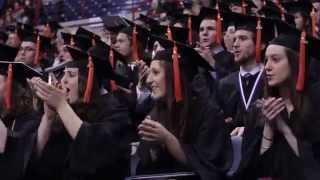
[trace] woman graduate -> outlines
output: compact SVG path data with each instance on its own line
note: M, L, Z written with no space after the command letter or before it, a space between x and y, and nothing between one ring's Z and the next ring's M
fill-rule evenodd
M73 48L67 47L73 57L74 61L68 62L65 67L64 74L61 80L61 88L50 85L40 79L32 79L31 82L37 96L44 102L45 110L38 130L36 152L33 158L32 164L28 169L28 173L26 179L69 179L123 179L126 175L128 170L130 151L129 145L131 136L130 129L130 122L127 109L120 105L116 98L111 94L105 91L101 96L101 89L98 82L105 78L114 78L113 73L110 65L106 59L101 59L101 55L96 53L98 47L94 47L88 54Z
M35 76L40 76L42 75L35 70L30 68L23 63L17 63L2 61L0 63L0 112L0 172L1 179L12 180L19 179L23 176L31 154L36 137L36 131L40 122L40 114L36 113L33 107L33 99L32 92L27 83L26 78L31 78Z
M151 62L149 74L147 78L147 82L152 91L151 97L155 100L155 104L149 115L141 123L138 128L142 141L138 149L138 152L141 160L137 169L137 174L169 173L188 170L194 171L203 179L221 179L225 170L228 168L228 161L230 146L230 140L223 120L219 109L213 101L209 101L205 104L198 101L192 90L191 82L198 71L198 67L210 68L209 64L194 50L177 42L156 38L168 48L173 46L173 49L169 49L158 51Z
M320 135L319 131L320 125L319 113L313 110L314 106L311 106L307 92L308 87L305 78L307 70L306 69L309 60L308 56L319 58L315 51L319 49L319 41L311 38L307 38L305 32L299 34L287 32L286 34L281 34L270 42L265 54L267 62L265 67L267 82L266 94L264 99L260 100L252 114L244 133L242 163L236 179L254 180L259 179L304 180L312 180L320 178L319 169L319 163L316 159L316 146L320 141Z

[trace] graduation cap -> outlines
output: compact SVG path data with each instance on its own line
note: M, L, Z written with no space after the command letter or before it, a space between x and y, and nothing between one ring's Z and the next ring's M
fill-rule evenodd
M74 48L70 46L66 46L74 60L70 62L66 63L66 67L78 67L80 72L87 72L87 81L85 93L83 99L85 103L90 103L91 99L94 78L97 78L100 83L104 79L109 79L115 84L110 84L116 86L115 82L121 82L121 83L125 82L129 85L129 80L117 74L113 70L113 65L109 60L108 51L100 47L96 46L90 49L88 53ZM117 88L115 87L110 87L116 89Z
M289 14L284 12L281 8L282 7L278 7L275 3L270 3L273 5L265 5L257 12L262 16L268 18L275 19L279 19L284 21L288 23L289 24L295 24L293 16ZM268 2L270 2L269 0Z
M42 74L24 63L20 62L16 62L0 61L0 74L1 74L7 77L6 80L6 86L5 90L4 97L5 108L9 110L12 109L12 93L13 83L15 82L19 83L24 86L27 86L27 82L26 80L27 78L38 77L42 77Z
M60 29L63 27L56 21L49 21L43 26L45 26L43 31L43 35L46 37L50 37L50 33L55 32L57 32L59 28Z
M151 27L151 34L153 34L159 36L165 37L170 40L174 40L183 43L187 43L188 39L188 30L189 29L170 26L168 26L156 25Z
M306 17L308 17L313 8L313 6L311 2L307 0L300 0L296 1L291 1L282 3L282 6L289 12L287 13L293 14L299 12Z
M255 4L252 1L248 0L227 0L227 4L228 2L229 6L232 5L237 6L241 6L242 10L242 12L241 13L245 15L246 13L247 15L248 10L250 10L252 8L257 8Z
M150 26L157 25L159 25L159 22L156 20L152 18L142 14L139 14L139 17L136 19L139 20Z
M3 40L1 41L6 42L8 38L8 34L4 31L0 31L0 40Z
M296 90L300 92L304 90L305 84L306 68L308 61L307 62L308 57L312 57L318 60L320 59L319 49L320 47L320 40L317 39L307 35L305 31L300 31L291 26L287 25L287 27L283 26L279 28L280 33L278 37L275 38L271 41L268 43L271 44L280 45L290 49L298 53L299 55L299 65L298 78L296 84Z
M0 61L14 61L15 58L17 54L19 49L17 48L12 47L4 44L0 44Z
M164 46L165 50L157 52L153 60L160 60L170 62L172 62L173 68L173 74L174 94L176 102L181 102L183 99L182 85L181 78L182 75L186 77L188 81L192 81L193 77L198 73L198 69L199 67L203 68L207 70L213 70L206 60L203 59L199 53L189 46L175 41L171 41L157 36L152 36L152 38L159 42ZM182 71L186 73L181 74Z
M125 19L119 16L113 16L107 15L102 18L103 22L105 28L110 31L116 33L118 32L125 27L129 26L128 25L128 23L124 20Z
M92 42L89 38L79 35L79 36L68 33L61 32L61 35L64 41L64 44L79 48L84 51L86 51L91 47L92 43Z
M91 46L95 46L96 45L96 41L101 39L100 36L99 36L96 34L88 30L81 27L80 26L76 32L76 36L90 39L91 41Z
M230 12L232 13L228 13L224 14L224 21L226 22L230 22L234 23L236 30L244 30L249 31L255 33L256 37L256 60L259 64L261 61L262 56L261 51L261 47L262 43L267 42L274 38L276 35L276 25L278 21L277 20L260 17L254 16L249 16Z

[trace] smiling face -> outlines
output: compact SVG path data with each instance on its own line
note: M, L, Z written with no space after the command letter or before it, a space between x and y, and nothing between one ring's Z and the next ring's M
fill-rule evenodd
M291 74L291 70L288 57L287 56L285 47L278 45L269 45L266 50L265 56L267 60L266 66L265 67L267 79L267 82L270 87L278 87L286 82L289 78Z
M157 100L161 99L165 97L167 92L166 89L166 75L164 66L160 60L153 60L150 65L150 72L148 76L146 81L150 87L152 92L151 95L153 99Z
M234 41L233 46L233 51L235 62L236 62L241 65L251 60L254 60L255 56L255 50L254 33L251 32L246 30L237 30L235 33Z
M64 74L61 80L61 84L63 89L67 91L67 99L70 104L74 103L75 102L79 99L79 79L80 75L79 72L79 68L67 68L64 70Z
M199 42L201 47L209 47L213 46L216 41L216 21L213 19L203 19L200 25L199 32Z

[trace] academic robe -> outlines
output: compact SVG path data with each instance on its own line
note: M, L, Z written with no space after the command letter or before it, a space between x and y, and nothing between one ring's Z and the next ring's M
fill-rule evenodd
M172 173L170 172L185 171L194 171L199 176L195 179L208 180L216 179L215 180L225 179L224 175L230 166L231 160L231 145L230 138L225 125L220 109L216 104L216 100L204 101L202 99L196 98L192 103L192 122L187 131L188 133L184 140L180 142L187 158L187 163L184 165L176 161L163 146L156 143L145 142L141 142L138 151L140 159L137 170L137 174ZM210 92L204 89L206 85L197 80L197 83L192 83L200 85L196 87L196 93L203 92Z
M216 61L215 67L215 71L217 75L217 79L221 79L238 70L239 68L234 61L234 57L233 54L227 51L223 50L223 51L217 53L213 55L213 57Z
M114 96L110 94L102 95L99 102L99 106L90 113L94 115L88 119L81 119L84 121L75 139L72 140L65 129L52 133L39 159L34 156L32 163L29 167L25 179L31 179L35 180L39 179L54 180L60 180L64 179L68 180L103 179L112 179L116 180L121 179L128 175L129 169L130 145L132 133L131 124L128 114L127 108L123 107Z
M274 136L272 145L264 154L260 155L260 148L263 135L263 123L259 122L261 118L261 112L258 108L254 108L251 112L248 125L245 130L244 134L242 150L242 160L239 168L234 178L235 179L255 180L262 177L270 177L282 180L313 180L320 179L320 164L316 157L319 149L314 145L320 143L320 132L319 134L320 123L319 116L315 116L315 114L308 114L304 117L300 117L294 110L289 118L286 111L282 111L281 115L289 126L291 128L298 126L302 128L301 135L296 134L300 156L297 156L291 148L284 136L280 132L276 132ZM298 118L305 118L307 121L298 124Z
M15 180L20 179L24 176L25 170L29 162L30 157L36 140L36 133L40 120L40 116L35 112L29 112L15 118L15 123L13 129L11 129L12 123L6 123L8 130L8 134L5 151L3 154L0 154L0 175L1 179L8 180Z
M230 132L237 127L244 126L246 122L246 117L249 111L251 106L255 103L256 100L262 98L263 94L264 82L263 80L265 75L262 74L258 82L255 90L253 93L252 99L248 109L246 109L242 99L239 80L239 71L233 73L219 81L218 90L218 100L219 104L223 110L225 118L230 117L233 119L230 123L226 123ZM256 78L258 78L258 74L256 74L255 78L250 81L251 85L248 89L244 86L245 82L242 82L243 86L244 93L249 95L253 88ZM240 81L243 81L242 77ZM245 100L248 100L247 96Z

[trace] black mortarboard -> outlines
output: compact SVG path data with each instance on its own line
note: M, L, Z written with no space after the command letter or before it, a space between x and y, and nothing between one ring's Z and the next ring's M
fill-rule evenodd
M27 82L26 80L27 78L31 78L36 76L38 77L42 77L42 74L34 69L21 62L16 62L0 61L0 74L7 76L6 81L6 88L4 94L4 100L6 109L11 109L12 107L12 93L13 83L15 82L19 83L24 86L27 86Z
M152 18L142 14L139 14L139 17L136 19L140 20L146 24L150 26L157 25L159 25L159 22L156 20Z
M91 46L95 46L95 41L97 41L101 39L102 38L98 35L88 30L81 27L80 26L76 32L76 36L89 39L91 42Z
M172 41L156 36L152 36L155 41L161 42L165 49L161 51L157 52L153 60L160 60L165 61L172 62L173 68L173 74L174 94L176 102L180 102L183 99L181 81L181 76L184 76L187 80L191 82L196 74L199 72L199 67L203 68L207 70L213 70L206 60L203 59L199 54L199 53L192 48L184 44L177 42Z
M70 34L68 33L61 32L62 37L64 41L64 44L80 48L81 50L86 51L92 46L92 42L91 39L88 38L80 35L79 36Z
M278 37L275 38L271 41L268 43L271 44L280 45L290 49L298 53L299 55L299 66L298 77L296 87L297 91L302 91L304 90L305 82L305 78L306 74L305 73L307 65L310 61L310 57L320 60L320 56L318 52L318 51L320 47L320 40L316 39L311 36L308 35L304 32L302 32L288 25L282 24L282 26L278 28L280 33Z
M171 26L169 26L156 25L151 27L151 34L158 35L156 36L161 36L169 39L170 40L174 40L183 43L187 43L188 41L188 29L184 28L180 28ZM171 35L170 33L171 30Z
M291 13L301 12L303 16L308 17L310 16L310 13L313 7L312 3L308 0L300 0L296 1L293 1L282 3L282 6L289 12L287 13L293 14Z
M281 9L275 5L271 6L266 5L262 7L258 12L260 15L266 18L277 19L284 20L289 24L295 24L294 19L295 18L291 15L283 12L283 14Z
M1 41L6 42L8 38L8 34L6 32L1 30L0 33L0 40L3 40Z
M116 33L122 29L123 28L128 26L127 22L122 17L118 16L110 16L108 15L102 18L103 22L105 28L110 31Z
M54 32L58 32L56 31L62 28L62 26L56 21L48 21L45 25L50 27L50 29Z
M15 58L17 54L19 49L17 48L12 47L4 44L0 44L0 61L14 61Z
M38 38L39 36L40 44L40 51L44 51L47 50L51 48L51 42L50 44L51 39L43 36L39 35L32 33L34 34L30 34L27 36L23 37L22 42L30 42L37 43Z
M242 8L242 14L245 14L250 13L252 7L253 8L257 8L255 4L250 0L227 0L226 2L230 7L230 5L241 6Z

